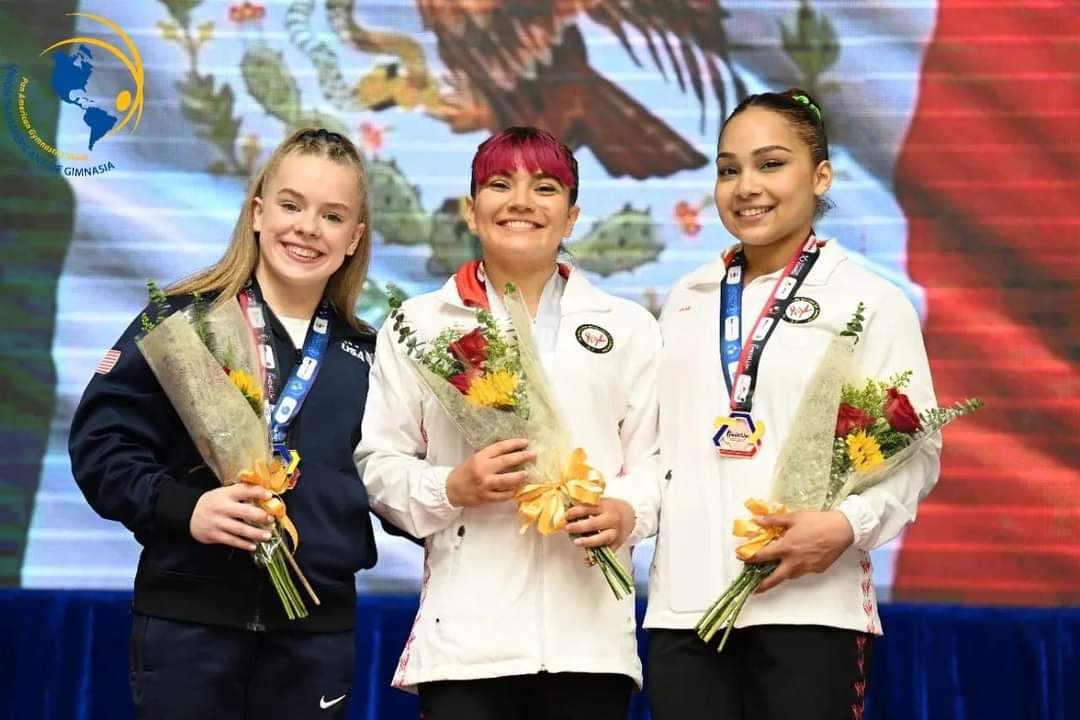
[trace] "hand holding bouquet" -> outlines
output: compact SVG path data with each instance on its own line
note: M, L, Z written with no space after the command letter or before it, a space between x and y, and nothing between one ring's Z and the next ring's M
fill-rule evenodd
M304 618L308 613L289 573L290 567L317 606L319 601L293 558L300 539L280 496L294 485L299 456L294 452L288 467L271 452L262 386L262 368L252 333L235 298L219 301L209 311L198 294L184 311L170 313L165 297L151 281L149 288L155 319L144 313L142 319L143 334L135 341L205 462L224 485L242 482L261 486L273 494L258 505L274 519L270 540L259 543L253 553L255 561L267 569L289 619ZM283 537L291 539L291 550Z
M845 331L833 338L812 378L798 408L794 428L780 451L769 502L751 498L744 503L755 517L805 510L835 510L844 499L874 486L904 466L935 433L949 423L981 407L979 399L966 400L945 408L929 408L917 413L902 391L910 381L912 372L904 371L886 380L859 381L853 358L854 348L863 329L863 306L861 302ZM742 572L704 614L696 626L699 636L708 643L721 628L726 628L718 647L721 651L740 612L754 590L775 570L780 561L746 564ZM737 519L732 533L747 540L735 550L738 557L745 562L784 533L783 528L762 526L752 520Z
M473 450L480 450L500 441L525 437L538 459L525 468L529 479L513 496L523 521L522 534L534 523L543 535L559 531L567 524L565 510L575 504L597 504L607 486L601 473L587 464L584 449L573 449L544 372L532 332L532 322L518 290L509 284L502 299L511 319L510 331L503 331L489 311L479 310L476 314L477 325L470 330L450 326L428 341L421 341L407 323L402 307L402 295L397 288L390 287L392 327L416 370ZM598 565L617 599L627 596L633 588L632 578L609 547L587 549L589 563Z

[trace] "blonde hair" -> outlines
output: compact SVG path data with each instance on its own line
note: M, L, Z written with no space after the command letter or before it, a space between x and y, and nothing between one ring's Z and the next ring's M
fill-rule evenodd
M354 144L344 136L321 129L305 128L294 132L276 148L251 184L232 234L229 246L220 260L212 266L188 277L167 288L168 295L216 292L222 297L233 297L239 294L255 271L259 256L259 246L254 227L254 198L259 197L282 161L291 154L316 155L353 169L358 181L360 200L360 222L364 222L364 228L354 253L346 257L343 263L328 280L324 295L337 311L354 330L363 331L370 328L355 316L356 303L364 285L371 256L371 225L369 218L366 172L363 160Z

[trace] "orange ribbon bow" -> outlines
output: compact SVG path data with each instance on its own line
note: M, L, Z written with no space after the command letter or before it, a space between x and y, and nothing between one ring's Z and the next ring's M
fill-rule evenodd
M286 506L283 500L278 496L288 490L289 480L289 474L279 458L274 458L269 464L261 460L256 462L254 470L246 470L241 472L238 477L239 481L248 484L261 486L275 495L270 498L259 502L259 506L276 520L292 539L292 551L296 552L299 542L298 530L286 513Z
M740 560L747 561L765 546L783 535L785 528L771 527L765 528L753 520L735 519L733 533L736 537L749 538L749 540L736 548L736 555ZM752 512L755 517L777 514L781 514L789 512L783 504L771 504L758 499L751 499L744 503L745 507Z
M519 488L514 498L518 504L518 513L525 521L519 532L524 533L534 521L541 534L548 535L560 530L567 524L565 513L567 507L577 504L598 504L606 486L603 476L585 462L586 454L581 447L572 452L558 483L532 483Z

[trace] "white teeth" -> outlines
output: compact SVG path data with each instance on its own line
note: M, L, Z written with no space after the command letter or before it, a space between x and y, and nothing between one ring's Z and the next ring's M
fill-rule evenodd
M527 221L510 220L503 223L504 226L513 229L529 230L538 227L535 223Z
M767 208L753 208L741 210L737 212L738 215L744 217L751 217L758 216L764 214L772 209L771 207Z
M305 259L313 259L318 257L319 253L316 251L298 246L292 245L285 245L289 253Z

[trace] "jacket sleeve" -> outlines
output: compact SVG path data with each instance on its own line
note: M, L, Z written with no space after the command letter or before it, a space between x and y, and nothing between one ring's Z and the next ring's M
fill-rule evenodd
M415 544L423 545L422 541L406 532L373 510L372 514L376 517L385 533L392 536L404 538ZM373 366L376 343L376 332L373 328L370 333L366 332L360 338L361 346L367 360L367 365L369 369ZM351 447L354 452L362 436L362 425L358 424L351 438ZM367 379L370 384L370 371ZM364 493L367 498L367 492L365 488ZM359 473L356 480L360 479Z
M187 440L170 436L180 424L168 400L137 347L134 340L140 326L138 321L132 323L112 349L117 361L107 372L102 365L88 385L73 417L68 438L73 477L92 508L104 518L118 521L135 533L141 543L157 533L190 538L190 517L202 490L177 483L161 460L167 444Z
M637 323L632 340L633 348L623 381L630 386L628 409L620 425L620 436L624 459L623 472L609 483L606 495L626 500L634 509L635 525L625 543L634 545L655 534L658 528L661 502L658 421L658 378L662 343L658 323L643 310L642 322Z
M431 465L425 459L426 443L423 437L423 401L425 388L403 351L390 334L390 323L385 323L379 333L362 426L362 438L354 453L354 459L367 490L372 507L378 515L415 537L424 538L450 525L461 514L461 508L450 505L446 493L446 481L452 467Z
M941 443L940 434L923 444L916 455L899 470L875 486L843 500L838 508L848 519L853 529L855 546L863 550L871 550L898 536L907 525L914 521L918 504L933 488L939 478ZM906 392L917 412L937 405L918 317L907 298L898 290L890 286L873 315L868 320L863 338L859 366L872 378L884 380L898 372L912 370L912 376Z

